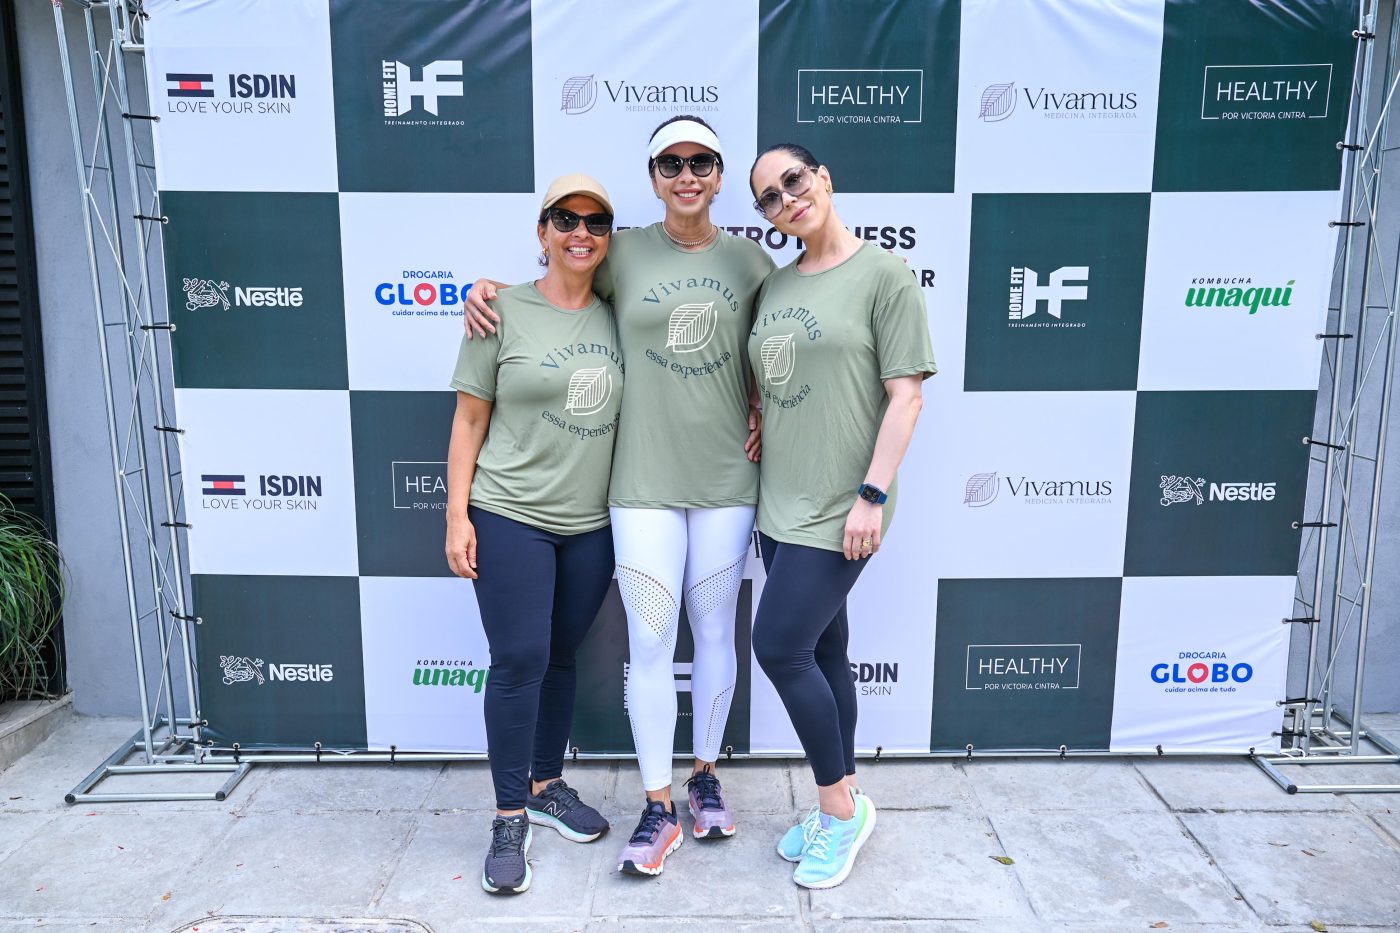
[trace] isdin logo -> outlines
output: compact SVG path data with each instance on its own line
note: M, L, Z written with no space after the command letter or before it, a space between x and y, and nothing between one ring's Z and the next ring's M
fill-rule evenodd
M716 330L718 315L714 308L714 302L707 303L683 304L675 308L669 318L666 347L676 353L686 353L699 351L709 344Z
M402 62L386 60L382 62L382 86L383 114L387 117L401 117L413 112L416 99L421 99L421 108L435 116L439 116L439 99L443 97L462 97L464 93L462 80L449 80L454 76L460 78L463 73L463 62L459 60L438 60L423 66L421 79L412 79L412 69Z
M1006 119L1015 111L1017 99L1015 82L989 85L982 93L979 106L978 119L984 122L999 122Z
M1038 272L1028 267L1011 267L1008 304L1009 320L1014 322L1023 321L1037 313L1041 302L1045 303L1048 315L1058 320L1063 316L1063 302L1088 300L1087 282L1090 269L1086 266L1066 266L1057 269L1050 273L1048 285L1041 285Z
M1291 306L1292 288L1296 280L1290 278L1284 287L1253 287L1251 277L1197 277L1192 280L1191 287L1188 287L1184 303L1186 307L1248 308L1251 316L1256 314L1260 308L1282 308Z
M594 75L572 77L566 80L562 87L561 96L561 110L567 114L574 115L585 113L593 108L597 99L597 87Z
M792 334L784 334L770 337L764 340L760 347L760 358L764 371L765 381L772 385L783 385L790 379L795 369L795 350Z
M612 390L612 380L606 366L593 368L581 368L575 371L570 378L566 395L565 410L572 414L580 416L593 414L603 409L610 398Z

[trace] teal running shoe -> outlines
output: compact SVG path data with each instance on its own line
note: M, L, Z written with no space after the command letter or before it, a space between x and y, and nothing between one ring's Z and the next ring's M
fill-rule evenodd
M814 806L806 817L797 824L787 830L777 845L777 853L788 862L798 863L802 858L818 825L819 808Z
M876 809L865 795L855 795L855 814L850 820L839 820L825 813L818 813L818 822L807 848L794 872L794 881L800 886L812 889L824 889L837 886L845 880L853 867L856 855L873 830L876 822Z

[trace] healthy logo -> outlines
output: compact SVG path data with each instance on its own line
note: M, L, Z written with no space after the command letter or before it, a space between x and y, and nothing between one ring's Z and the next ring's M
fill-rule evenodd
M1201 113L1202 120L1243 120L1316 119L1327 118L1332 76L1332 64L1252 65L1211 65L1204 68Z
M922 69L798 69L798 123L841 124L922 123L924 73Z
M414 110L416 99L421 99L421 108L435 116L439 116L439 99L443 97L464 97L462 80L449 80L453 76L460 77L463 73L463 62L459 60L438 60L422 67L422 78L414 81L411 68L399 61L382 61L383 116L394 118L405 116Z
M1044 644L986 645L970 644L967 649L965 690L997 690L1002 691L1079 689L1082 647L1078 644Z
M1082 301L1088 299L1087 282L1090 267L1085 266L1059 267L1049 275L1049 284L1041 286L1038 272L1028 267L1011 267L1008 305L1009 321L1019 322L1036 315L1040 301L1045 303L1047 313L1058 321L1062 317L1064 301Z
M392 508L410 510L445 510L447 504L446 461L391 461L393 488Z
M965 486L963 504L972 507L983 507L995 501L999 492L998 476L996 472L974 474L969 478Z
M718 316L714 308L714 301L702 304L684 304L676 307L669 318L667 336L666 348L678 353L696 352L708 345L716 330Z
M222 682L226 685L255 681L260 685L266 682L262 672L263 659L251 659L245 656L220 656L220 666L224 672Z
M772 385L783 385L789 380L795 370L795 352L792 333L770 337L764 340L760 347L760 358L764 371L765 381Z
M978 119L984 122L999 122L1006 119L1014 112L1016 105L1016 91L1014 82L990 85L983 91L980 101Z
M1291 305L1292 288L1296 280L1291 279L1282 287L1252 287L1252 279L1246 277L1199 277L1194 279L1186 292L1185 307L1220 307L1224 308L1247 307L1251 316L1257 313L1260 307L1287 307ZM1242 288L1234 282L1250 286Z
M564 84L561 93L561 110L567 114L574 115L585 113L592 109L596 102L597 92L596 83L594 75L570 77Z
M575 371L570 378L566 395L565 410L579 416L594 414L604 408L610 398L612 390L612 380L606 366L593 368L582 368Z

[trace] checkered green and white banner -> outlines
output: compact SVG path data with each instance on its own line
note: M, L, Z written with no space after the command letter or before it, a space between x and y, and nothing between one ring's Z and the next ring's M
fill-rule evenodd
M195 586L201 711L218 741L250 747L483 750L480 705L490 663L470 584L451 575L443 557L446 455L463 293L476 278L533 279L538 193L562 171L588 171L608 185L624 227L660 219L645 171L645 143L655 125L678 112L703 115L724 139L730 176L714 209L717 222L789 263L799 247L752 212L744 173L760 146L799 141L832 170L840 213L858 235L904 256L923 287L940 367L902 473L902 503L887 544L853 592L851 660L861 702L858 745L893 753L1033 749L1234 752L1277 749L1303 494L1335 235L1356 39L1355 0L1137 0L1046 3L1041 0L748 0L705 5L586 0L148 0L147 61L156 128L185 500ZM574 743L583 751L627 754L625 622L614 590L583 650ZM752 560L739 611L740 681L725 742L738 754L800 751L777 696L750 658L749 629L763 574ZM685 715L690 652L683 640L675 662Z

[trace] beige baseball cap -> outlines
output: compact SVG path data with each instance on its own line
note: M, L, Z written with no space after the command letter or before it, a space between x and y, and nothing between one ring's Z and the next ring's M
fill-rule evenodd
M569 173L556 178L550 185L541 204L542 212L570 195L579 194L586 195L598 201L609 214L615 213L606 190L600 182L585 173Z

